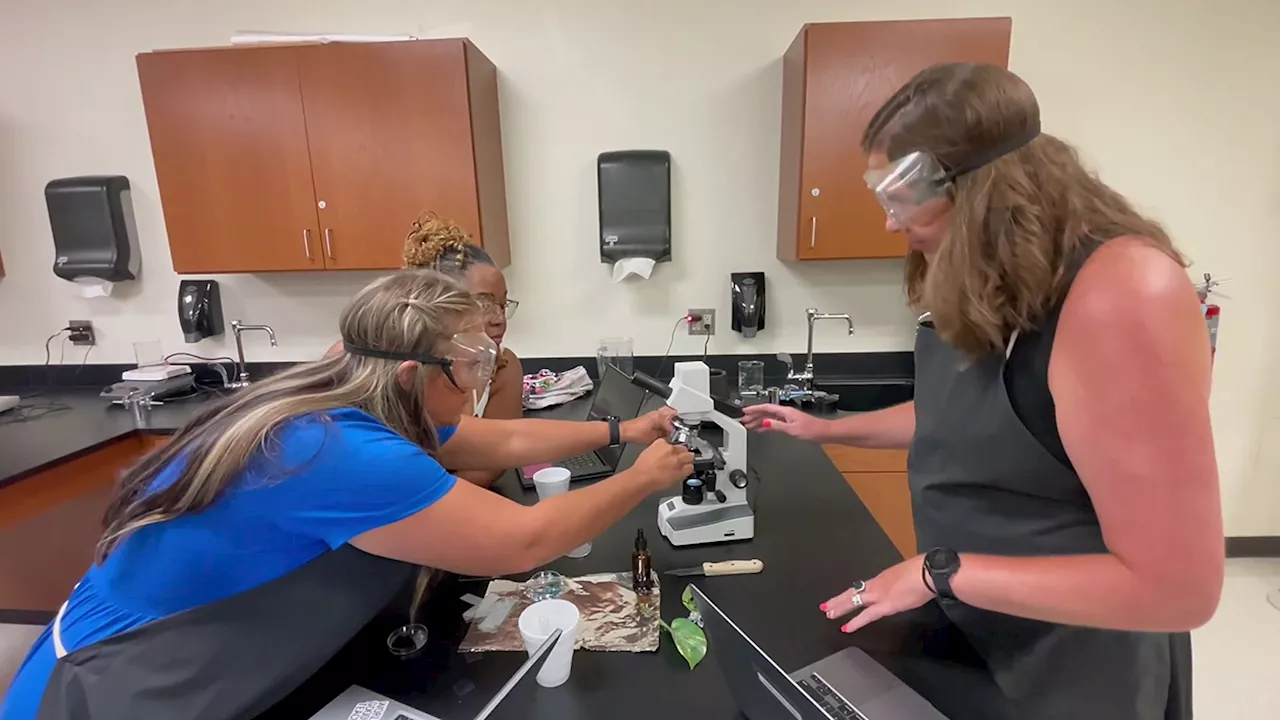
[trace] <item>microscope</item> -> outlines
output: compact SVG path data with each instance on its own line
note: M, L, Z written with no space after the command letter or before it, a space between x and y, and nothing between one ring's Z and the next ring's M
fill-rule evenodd
M737 419L743 416L741 408L709 394L709 367L701 361L675 363L674 378L668 386L641 372L635 372L631 382L662 398L677 413L669 442L686 445L694 455L694 473L683 481L681 496L662 499L658 512L658 526L661 533L676 547L748 539L754 536L754 515L747 502L746 489L748 483L746 447L747 431ZM699 436L703 423L713 423L723 432L723 445L718 446Z

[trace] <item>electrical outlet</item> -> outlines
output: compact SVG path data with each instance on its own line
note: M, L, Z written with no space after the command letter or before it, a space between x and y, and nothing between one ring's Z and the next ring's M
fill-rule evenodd
M69 333L68 338L74 346L94 346L96 343L96 335L93 327L91 321L83 320L72 320L68 322Z
M699 308L693 308L688 311L688 315L695 318L688 323L688 334L692 336L714 336L715 332L715 309Z

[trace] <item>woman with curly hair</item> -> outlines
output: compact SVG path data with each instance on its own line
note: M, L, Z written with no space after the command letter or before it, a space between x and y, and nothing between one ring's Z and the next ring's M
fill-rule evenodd
M509 298L505 277L487 252L472 242L468 234L454 223L441 218L433 212L426 212L414 221L405 241L403 263L406 268L429 268L460 280L479 302L484 318L484 331L499 347L498 362L491 381L474 391L468 411L476 417L507 420L522 417L523 370L519 358L503 342L509 319L514 315L519 303ZM458 476L483 487L491 486L502 474L501 470L459 472ZM329 352L336 352L342 347L339 341Z

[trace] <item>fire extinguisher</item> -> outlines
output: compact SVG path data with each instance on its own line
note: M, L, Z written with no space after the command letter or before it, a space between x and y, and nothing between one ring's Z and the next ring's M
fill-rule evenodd
M1197 290L1208 331L1211 349L1211 358L1215 356L1221 308L1217 304L1209 302L1210 295L1214 293L1220 282L1213 279L1210 273L1203 273L1203 282L1197 285Z

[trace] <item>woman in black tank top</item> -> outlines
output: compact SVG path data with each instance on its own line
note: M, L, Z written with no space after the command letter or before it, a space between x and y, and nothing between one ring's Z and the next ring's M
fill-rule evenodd
M1039 107L1030 88L1014 74L992 65L950 64L926 69L890 98L871 120L861 143L868 156L866 182L888 214L887 228L905 234L909 248L905 275L907 297L924 316L917 332L915 402L888 410L827 422L775 405L748 409L747 425L818 441L909 449L908 474L920 554L822 603L821 610L850 633L880 618L934 601L983 656L1014 717L1160 720L1191 717L1189 630L1206 622L1216 609L1223 581L1224 550L1217 472L1209 418L1210 350L1199 302L1179 254L1162 228L1083 168L1071 146L1040 131Z

